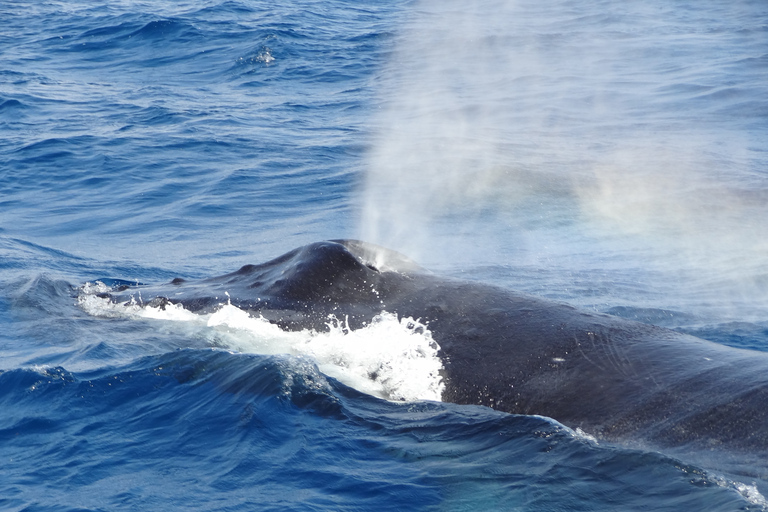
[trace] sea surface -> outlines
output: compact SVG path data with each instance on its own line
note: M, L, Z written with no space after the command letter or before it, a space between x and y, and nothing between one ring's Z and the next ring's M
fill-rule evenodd
M421 510L450 511L767 510L768 478L747 463L732 473L639 446L614 446L545 417L508 415L487 408L441 403L415 375L420 370L392 357L429 340L429 331L389 315L367 330L351 331L331 322L328 332L285 333L225 303L215 316L201 317L182 310L161 314L99 302L94 290L120 282L153 284L219 275L322 239L359 238L401 251L438 274L484 282L678 330L741 349L768 351L768 7L764 1L458 0L133 1L5 0L0 5L0 509L17 511L218 510ZM395 388L382 390L366 380L365 364L390 367Z

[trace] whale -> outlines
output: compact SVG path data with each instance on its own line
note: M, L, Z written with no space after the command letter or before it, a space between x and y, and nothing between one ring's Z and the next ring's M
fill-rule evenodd
M178 279L159 285L118 285L103 295L114 302L135 300L137 287L145 304L163 308L169 304L181 304L190 311L202 313L216 311L225 295L233 305L288 330L327 329L329 315L345 318L350 330L364 326L383 311L417 319L426 324L439 348L444 402L485 406L507 413L545 416L602 441L636 443L656 447L684 447L689 451L739 453L759 457L768 451L768 353L729 347L673 330L587 310L484 283L438 276L398 252L357 240L332 240L308 244L262 264L250 264L222 276L199 280Z

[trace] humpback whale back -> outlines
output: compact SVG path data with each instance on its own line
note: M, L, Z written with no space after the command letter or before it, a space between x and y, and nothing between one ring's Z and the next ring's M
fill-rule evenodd
M192 311L210 311L227 296L233 305L287 329L326 329L329 315L345 318L352 329L365 325L384 311L425 322L439 347L444 387L442 400L458 403L483 405L510 413L544 415L603 439L614 441L644 441L660 447L691 446L706 450L715 449L768 451L768 354L725 347L671 330L583 310L489 285L434 276L398 253L356 240L337 240L306 245L264 264L245 266L230 274L195 282L177 281L160 287L142 287L142 296L157 303L180 303ZM109 294L113 301L126 300L126 294Z

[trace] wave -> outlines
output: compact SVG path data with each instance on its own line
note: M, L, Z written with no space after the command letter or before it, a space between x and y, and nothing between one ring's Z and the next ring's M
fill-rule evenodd
M219 349L184 349L138 359L127 365L74 373L60 367L21 368L0 372L0 406L6 412L0 420L0 450L8 476L0 486L5 504L33 504L42 509L66 502L84 507L123 509L142 504L212 510L233 508L284 509L388 510L547 509L568 502L570 510L634 508L655 504L658 510L757 510L766 504L757 489L657 454L605 446L546 418L498 413L487 408L431 402L386 402L360 393L324 376L307 358L238 354Z

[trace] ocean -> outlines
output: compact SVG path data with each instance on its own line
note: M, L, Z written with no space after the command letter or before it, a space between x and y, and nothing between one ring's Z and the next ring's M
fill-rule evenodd
M768 510L768 477L747 460L733 473L639 445L615 445L542 416L509 415L484 407L444 403L408 350L433 346L428 325L384 314L379 323L354 331L331 321L327 332L288 332L247 315L222 298L221 310L207 315L110 304L97 297L100 287L210 277L269 260L297 247L326 239L362 239L400 251L438 275L486 283L676 330L729 346L768 352L768 9L763 1L480 1L218 0L86 2L6 0L0 6L0 509L20 511L207 510L504 510L515 511L682 510ZM389 369L388 388L371 380L369 366Z

